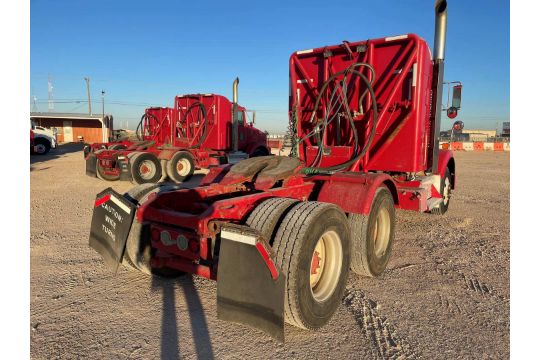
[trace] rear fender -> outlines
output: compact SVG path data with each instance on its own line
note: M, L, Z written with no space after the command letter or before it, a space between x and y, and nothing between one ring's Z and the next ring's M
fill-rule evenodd
M456 180L455 161L453 156L453 152L449 150L440 150L439 154L438 167L438 173L441 177L444 176L445 171L448 166L451 176L450 181L453 189L455 189L456 184Z
M163 160L170 160L175 153L179 151L179 149L164 149L157 155L158 159Z
M326 202L335 204L342 208L346 213L369 214L372 202L376 192L379 187L384 186L389 189L393 197L395 205L398 206L399 203L396 186L392 178L386 174L373 174L338 175L334 175L331 180L324 181L316 200L322 202Z
M255 142L247 145L245 152L248 154L252 154L257 148L262 148L266 149L267 152L270 156L271 152L269 148L266 143L260 142Z

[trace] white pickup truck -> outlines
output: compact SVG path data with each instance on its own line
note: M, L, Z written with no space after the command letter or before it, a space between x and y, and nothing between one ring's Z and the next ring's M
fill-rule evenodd
M35 154L42 155L47 154L51 148L56 148L57 146L56 136L53 130L38 126L32 123L31 125L34 133L34 144L33 151Z

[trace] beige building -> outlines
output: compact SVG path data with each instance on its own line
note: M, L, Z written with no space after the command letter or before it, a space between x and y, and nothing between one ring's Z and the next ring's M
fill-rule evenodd
M468 129L463 129L461 134L469 134L469 137L470 141L485 141L489 138L492 137L496 137L496 130L490 130Z

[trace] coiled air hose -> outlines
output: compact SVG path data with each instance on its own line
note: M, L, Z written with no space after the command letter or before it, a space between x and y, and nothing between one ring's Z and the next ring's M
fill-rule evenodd
M203 133L201 134L198 143L187 148L189 149L198 148L203 142L206 139L207 135L207 115L205 106L200 102L198 101L189 106L186 111L181 121L181 122L185 122L187 119L187 117L193 108L198 107L199 107L200 110L202 114L203 120L202 118L203 124ZM187 138L187 132L185 135L186 135Z
M319 120L312 131L297 142L300 143L311 137L315 137L319 148L318 154L310 166L301 170L305 174L318 174L331 173L344 170L352 165L364 156L371 146L374 138L378 119L378 112L376 98L372 83L374 82L376 75L374 68L368 63L359 62L351 65L345 69L338 72L330 76L323 85L316 99L313 111L310 118L310 123L314 123L315 118L319 103L328 86L340 75L344 75L341 85L343 90L344 98L338 108L334 111L334 115L330 119L326 118ZM319 166L323 156L323 149L321 137L323 138L329 124L338 116L338 112L344 105L345 111L353 133L355 143L352 158L342 164L326 167ZM368 92L372 98L371 108L373 111L373 118L370 132L367 143L364 146L361 151L358 151L359 142L356 127L348 104L346 80L349 74L357 74L366 87L366 89L359 97L358 105L360 111L362 108L362 102ZM326 111L329 115L334 109L333 99L337 93L338 85L332 92L330 101ZM366 76L354 68L361 67L366 67L371 71L373 80L369 81Z
M146 113L142 115L141 119L138 124L136 128L136 135L139 140L142 141L144 140L144 136L143 132L144 132L143 126L143 122L145 118L153 118L157 123L158 121L157 117L152 114L144 112Z

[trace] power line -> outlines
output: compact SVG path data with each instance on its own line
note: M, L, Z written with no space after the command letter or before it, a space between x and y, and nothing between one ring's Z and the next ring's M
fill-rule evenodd
M140 106L153 107L160 106L160 105L148 103L138 103L123 101L114 100L112 101L108 101L108 104L122 105L127 106ZM61 104L82 103L88 103L88 100L60 100L58 99L53 101L56 103ZM37 103L45 102L45 100L37 100Z

